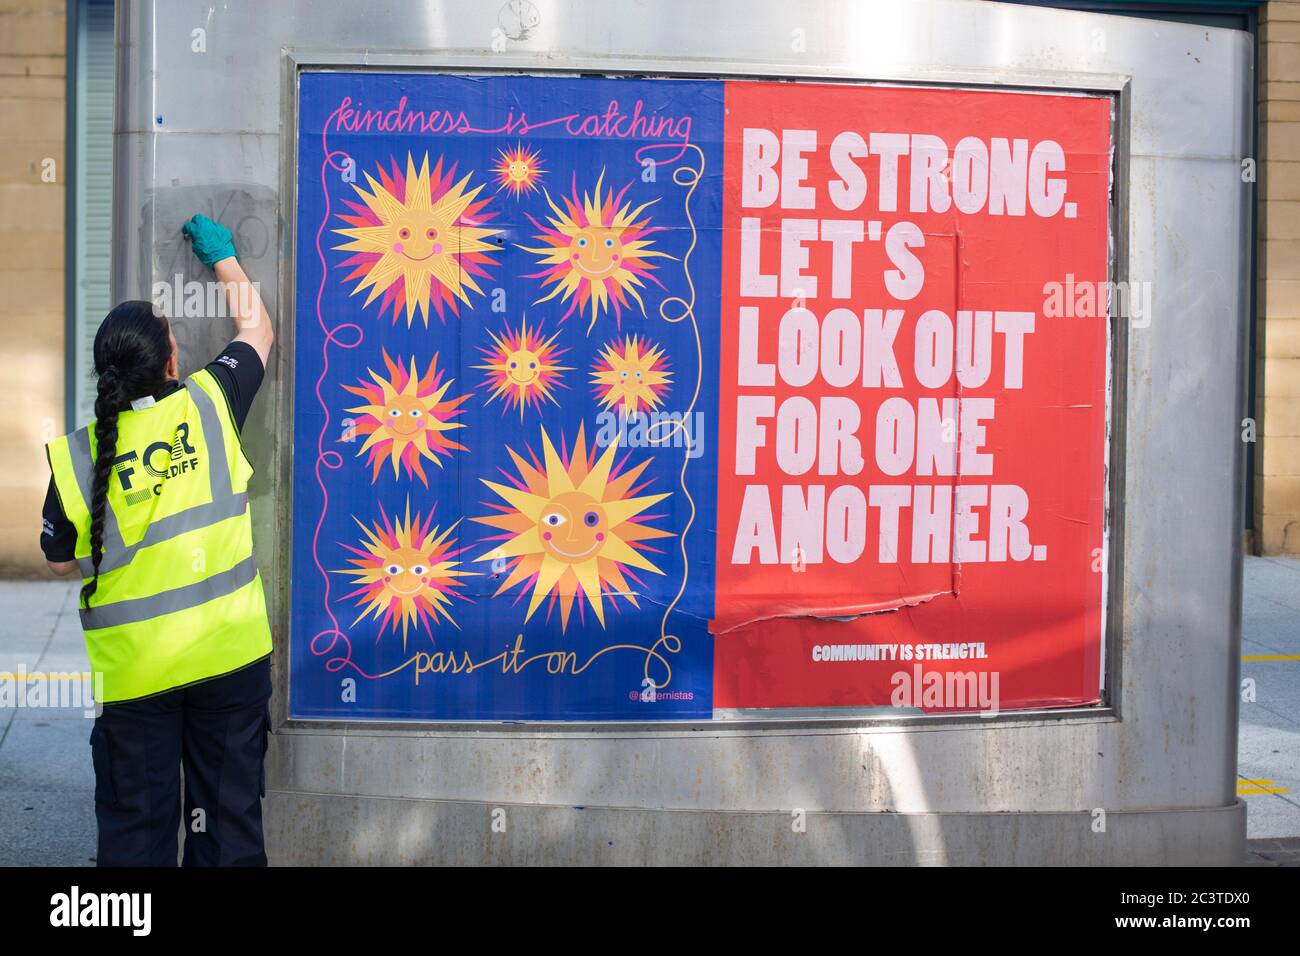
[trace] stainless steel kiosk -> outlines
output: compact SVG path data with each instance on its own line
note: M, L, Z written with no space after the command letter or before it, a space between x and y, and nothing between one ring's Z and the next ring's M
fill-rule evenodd
M1248 37L1233 31L965 0L890 2L783 0L529 2L389 0L233 0L219 5L159 0L118 4L113 298L148 297L156 283L199 278L178 231L184 216L209 209L236 228L246 269L260 284L279 329L278 354L245 432L260 475L253 485L256 544L276 627L278 689L267 777L268 852L279 863L632 863L1043 864L1236 863L1244 853L1245 807L1235 796L1239 664L1241 443L1250 183L1242 181L1251 128L1252 52ZM869 713L729 714L704 722L422 722L289 719L286 644L291 588L311 585L289 580L295 229L295 126L299 76L317 70L358 70L751 77L1105 93L1115 104L1113 275L1151 284L1150 321L1125 325L1116 339L1109 463L1122 493L1108 514L1112 573L1105 697L1100 706L1008 713L993 718ZM176 332L187 357L215 354L226 334L224 323L179 318Z

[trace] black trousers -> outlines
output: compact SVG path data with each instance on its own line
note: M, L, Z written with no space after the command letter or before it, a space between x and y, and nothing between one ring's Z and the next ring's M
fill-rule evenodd
M229 674L139 700L105 705L90 734L96 782L95 794L99 866L176 866L182 806L180 770L184 768L184 866L266 866L260 801L265 791L264 762L270 725L270 656Z

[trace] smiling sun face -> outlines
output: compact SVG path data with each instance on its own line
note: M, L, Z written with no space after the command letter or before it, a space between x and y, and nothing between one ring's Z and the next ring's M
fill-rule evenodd
M496 263L487 255L499 247L486 239L501 231L481 227L493 214L483 212L488 200L474 201L483 186L469 187L470 175L454 182L455 164L444 173L441 157L430 173L427 153L418 172L409 153L404 176L393 160L391 177L381 166L378 181L366 174L371 193L353 184L363 203L343 200L357 215L339 215L351 227L333 230L351 240L334 248L356 253L341 264L355 267L344 280L360 279L352 294L369 289L365 306L381 295L380 314L391 307L394 322L404 309L409 327L418 309L427 327L430 305L443 321L445 306L458 315L461 302L470 306L469 291L483 294L475 279L489 277L485 267Z
M607 344L599 354L591 378L597 396L604 408L610 409L619 404L623 412L629 414L636 412L643 406L648 410L655 410L661 405L670 385L671 375L662 349L639 337L627 337L621 343L616 340Z
M348 560L354 567L333 572L353 576L356 588L339 600L355 599L361 609L353 626L368 615L381 623L377 639L391 628L395 635L400 622L404 650L410 626L421 627L432 636L431 625L441 619L456 626L448 610L453 599L465 597L455 589L463 586L459 579L474 573L459 569L456 557L464 550L455 548L456 541L451 536L455 524L441 532L432 522L432 511L423 520L418 512L412 520L408 501L404 518L390 519L380 506L380 520L371 528L357 521L365 535L360 548L345 544L344 548L358 556Z
M525 318L517 332L507 326L502 335L487 331L494 344L492 348L480 348L486 363L474 367L487 372L487 386L491 388L486 404L500 398L505 410L517 406L522 421L526 406L540 409L546 400L558 405L554 392L557 387L563 387L560 373L573 370L557 363L566 350L554 348L554 343L559 333L544 339L539 327L528 328Z
M536 192L543 170L537 151L527 149L518 143L515 148L509 151L499 150L499 160L493 168L498 180L498 190L507 189L518 199L522 194Z
M622 472L615 465L616 443L599 453L594 447L588 452L580 425L571 455L561 456L542 429L543 462L527 461L508 448L519 475L508 486L484 480L484 484L506 503L488 505L500 513L472 519L501 531L487 540L502 542L476 560L487 561L506 560L509 572L495 594L520 585L531 594L525 622L549 599L548 614L558 601L563 631L567 626L575 600L580 594L604 627L604 600L621 597L638 607L629 579L640 585L634 569L662 575L646 554L656 550L647 543L653 539L672 536L670 532L648 526L645 510L670 496L663 494L636 496L646 483L636 484L649 460ZM579 614L583 613L584 601L578 600Z
M353 433L367 436L357 455L369 454L368 463L373 467L372 482L376 482L385 460L391 462L395 478L403 472L417 476L426 487L429 483L421 462L426 458L441 468L442 458L467 449L450 436L463 425L453 419L464 411L460 406L470 395L445 398L453 380L443 381L442 372L437 369L437 353L433 356L423 376L418 375L414 357L410 359L409 370L383 351L383 358L388 370L387 378L370 369L373 383L363 382L358 386L344 385L345 389L363 398L366 403L346 410L360 416L353 426ZM352 440L350 435L341 440Z
M627 185L616 196L612 190L602 191L603 171L592 194L578 196L575 183L571 197L561 197L566 209L561 210L547 193L546 198L554 215L547 217L549 227L528 216L541 232L536 237L544 246L519 248L538 255L542 270L527 277L543 279L543 287L554 286L538 303L559 297L570 305L565 320L576 311L590 315L588 331L602 312L612 310L620 325L623 310L632 299L643 316L646 310L639 292L647 280L659 285L651 258L673 258L652 248L647 237L659 229L649 226L649 218L637 219L653 201L634 208L623 201Z

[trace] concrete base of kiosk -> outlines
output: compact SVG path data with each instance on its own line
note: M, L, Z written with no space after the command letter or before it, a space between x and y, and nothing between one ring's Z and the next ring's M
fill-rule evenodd
M802 832L793 812L709 812L505 804L280 792L267 794L268 852L273 865L835 865L1144 866L1241 865L1245 857L1246 815L1243 801L1219 808L1107 812L1103 833L1093 812L991 813L806 813ZM494 814L505 826L493 831Z

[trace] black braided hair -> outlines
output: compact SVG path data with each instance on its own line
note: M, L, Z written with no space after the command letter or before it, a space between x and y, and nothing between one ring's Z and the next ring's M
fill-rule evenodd
M118 416L133 400L159 391L164 383L172 349L169 322L149 301L132 300L119 304L104 318L94 340L94 363L97 376L94 429L97 447L91 490L90 513L91 560L94 567L93 577L82 586L81 600L84 607L89 607L90 598L96 592L103 551L103 533L109 481L117 451Z

